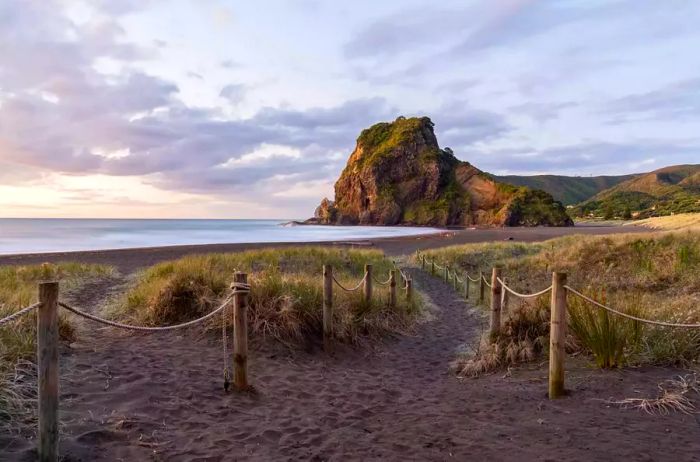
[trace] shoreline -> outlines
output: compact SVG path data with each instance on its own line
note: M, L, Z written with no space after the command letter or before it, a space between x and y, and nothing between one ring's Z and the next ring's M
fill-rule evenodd
M405 236L385 237L369 239L351 239L320 241L288 242L262 242L215 244L200 244L74 251L43 253L31 253L0 255L0 265L18 265L48 263L63 261L78 261L84 263L96 263L114 266L122 273L127 274L144 267L194 254L235 252L255 249L303 246L342 246L380 249L390 256L406 255L421 250L445 246L471 243L505 241L536 242L563 236L580 234L591 235L599 235L625 233L643 233L655 231L648 228L629 226L575 226L573 227L539 227L527 228L521 227L505 228L446 229L435 233Z

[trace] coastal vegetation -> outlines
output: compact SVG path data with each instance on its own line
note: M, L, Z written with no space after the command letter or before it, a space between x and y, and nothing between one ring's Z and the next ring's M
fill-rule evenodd
M15 429L34 418L33 397L36 385L30 378L35 374L34 367L36 348L36 311L15 319L0 328L0 431ZM0 318L6 317L25 307L38 301L37 285L41 280L59 280L67 292L78 290L87 280L111 274L114 270L109 266L70 262L66 263L19 266L0 266ZM75 337L75 327L64 313L59 313L59 336L62 341L72 341Z
M570 285L592 298L616 309L642 318L681 323L700 323L700 233L680 232L676 233L630 234L610 236L570 236L537 243L489 243L454 246L425 252L426 257L473 274L482 270L489 275L492 267L501 266L510 286L521 292L534 292L551 284L551 271L567 272ZM572 353L581 352L589 353L598 366L606 368L642 364L687 365L696 363L700 358L700 332L696 329L676 329L652 326L618 317L571 296L569 300L569 337L566 348ZM549 322L549 296L545 295L532 302L510 298L501 333L494 343L483 339L473 353L462 355L456 363L459 373L471 375L533 359L544 354L548 346Z
M644 219L634 222L635 225L647 227L652 229L670 231L685 230L700 231L700 213L687 213L661 217L655 217Z
M346 287L354 287L363 277L365 264L372 264L374 276L384 281L394 266L380 251L330 248L324 247L296 247L289 248L254 250L237 253L196 255L157 264L137 274L134 284L112 307L112 315L129 322L157 326L178 323L198 318L216 308L228 294L235 271L247 272L251 288L249 299L249 319L252 339L273 339L289 345L312 345L322 340L322 310L323 302L322 269L323 264L332 265L335 277ZM388 306L389 287L376 284L371 302L365 302L360 291L347 293L334 286L334 327L336 341L357 345L369 340L408 331L419 312L419 302L399 296L395 309ZM221 329L221 317L217 316L206 325L208 329ZM397 278L398 291L401 285Z

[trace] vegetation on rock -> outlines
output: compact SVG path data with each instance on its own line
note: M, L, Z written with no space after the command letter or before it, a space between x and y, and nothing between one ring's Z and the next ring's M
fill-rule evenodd
M540 226L567 226L573 224L561 203L556 201L547 193L497 182L467 162L458 160L449 148L441 149L435 136L432 122L428 117L412 118L400 117L391 123L382 122L362 131L345 168L335 185L335 202L324 199L316 212L314 221L329 224L421 225L444 226L453 225Z

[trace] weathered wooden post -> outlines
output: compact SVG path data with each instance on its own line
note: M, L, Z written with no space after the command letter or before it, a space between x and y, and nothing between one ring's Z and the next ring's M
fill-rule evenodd
M364 296L365 302L370 303L372 296L372 264L365 264L365 273L364 292Z
M453 288L456 292L458 288L458 282L456 270L453 273Z
M423 255L421 255L421 270L423 270L424 272L426 263L425 256Z
M554 272L552 276L550 342L549 381L549 398L554 399L563 396L565 392L564 382L565 378L564 361L565 363L565 351L567 304L567 291L565 287L567 279L567 274Z
M389 285L390 291L389 296L389 306L393 309L396 305L396 270L390 270Z
M491 285L491 298L490 337L493 342L500 332L501 322L501 299L502 287L499 280L502 270L498 267L494 267L492 270Z
M249 386L247 374L248 342L247 315L247 307L248 303L247 294L243 292L235 292L233 297L234 307L234 386L239 390L246 390ZM234 283L248 284L248 275L245 273L237 272L234 275Z
M479 304L483 304L485 300L485 279L484 272L480 270L479 275L480 279L479 280L479 295L478 302Z
M38 460L42 462L54 462L58 460L58 427L59 381L58 346L59 339L58 316L58 308L59 286L58 282L41 282L39 286L39 300L41 304L38 309L37 322L38 395L38 421L39 425L38 438Z
M333 346L333 312L332 308L333 296L333 269L331 265L323 265L323 339L324 351L328 352L332 352Z
M406 292L406 298L408 302L412 301L413 297L412 279L408 278L410 279L406 279L406 284L405 288Z
M444 270L444 282L447 283L449 279L449 266L450 265L446 264Z
M465 300L468 300L469 298L470 281L469 276L466 272L464 275L465 281L464 294Z
M436 272L435 263L434 258L431 262L431 275L434 276L435 276L435 270Z

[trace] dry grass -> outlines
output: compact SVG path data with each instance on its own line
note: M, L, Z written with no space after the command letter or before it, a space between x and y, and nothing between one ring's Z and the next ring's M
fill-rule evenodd
M674 231L681 230L685 230L700 231L700 213L685 213L675 215L649 218L632 222L630 224L642 226L658 230Z
M673 412L680 412L686 414L694 414L698 412L697 406L691 396L700 397L700 385L696 374L690 374L685 376L679 376L677 379L665 381L658 385L659 391L657 396L653 398L629 398L621 400L612 400L606 401L610 404L616 405L626 409L632 408L645 412L651 415L667 415Z
M0 430L24 430L26 425L35 419L35 407L34 392L36 385L34 366L36 346L36 313L32 312L0 327ZM0 318L5 317L37 301L37 283L43 280L58 280L62 282L62 288L75 289L88 278L109 274L113 271L111 267L73 263L60 263L23 266L8 266L0 267ZM59 333L61 340L69 341L75 336L73 327L64 315L59 315Z
M522 292L534 292L551 284L551 271L568 272L570 284L593 298L622 311L653 319L684 323L700 323L700 232L671 232L606 236L570 236L534 244L518 243L470 244L426 251L427 256L474 273L478 271L490 272L492 266L502 266L511 286ZM596 308L571 298L569 350L590 352L601 367L615 367L625 364L639 364L643 363L693 365L700 359L700 332L696 330L653 327L603 314ZM522 310L537 313L544 308L542 316L548 320L548 297L541 297L545 305L523 303L506 316L505 325L514 319L518 322L528 319L530 315L523 316ZM498 349L499 367L508 364L502 345ZM520 340L513 336L516 347ZM511 304L518 302L511 296Z
M248 272L251 286L249 318L252 334L254 338L272 338L287 344L304 344L320 341L322 334L322 264L333 265L336 277L347 287L353 287L363 276L365 263L372 264L376 278L384 281L393 265L379 251L336 249L324 247L291 248L255 250L237 253L192 256L156 265L138 275L133 286L112 308L112 315L129 321L154 325L172 324L197 318L211 311L226 297L235 270ZM387 305L389 288L375 284L373 301L369 304L362 301L361 292L346 293L334 286L334 324L337 340L355 345L365 339L406 332L411 326L418 311L418 302L407 303L398 286L397 307L391 310ZM210 329L220 329L222 318L217 316L206 326Z

